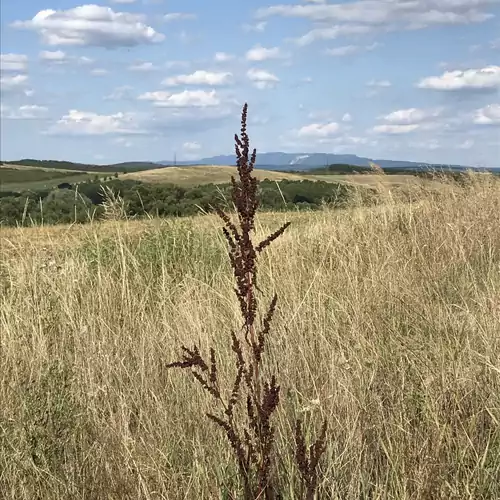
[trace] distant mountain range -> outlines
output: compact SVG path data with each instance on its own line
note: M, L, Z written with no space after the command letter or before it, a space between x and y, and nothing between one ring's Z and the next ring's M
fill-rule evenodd
M435 168L457 170L463 170L474 167L469 167L461 165L450 165L423 163L408 161L376 159L361 157L351 154L304 153L294 153L271 152L267 153L259 153L257 156L256 168L271 170L276 170L299 171L322 167L333 164L345 164L363 167L369 167L371 161L386 169L394 168L401 169L409 169L413 170ZM193 161L177 161L175 165L236 165L236 155L220 155ZM172 165L174 161L161 161L157 164L166 165ZM496 170L500 167L496 167L491 170Z

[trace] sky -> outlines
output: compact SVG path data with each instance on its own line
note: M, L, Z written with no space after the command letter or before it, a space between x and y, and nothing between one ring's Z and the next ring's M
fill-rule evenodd
M248 2L229 0L102 0L91 3L75 0L1 0L1 104L0 157L3 161L24 158L53 159L92 163L132 161L192 160L232 152L234 132L238 132L242 105L248 102L250 144L261 152L281 151L290 153L317 152L352 154L376 158L482 166L500 166L500 0L369 0L347 1L311 0L254 0Z

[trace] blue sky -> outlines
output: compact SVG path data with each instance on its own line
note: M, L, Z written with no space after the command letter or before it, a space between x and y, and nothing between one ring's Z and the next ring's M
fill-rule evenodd
M232 152L234 132L238 130L240 109L245 100L249 105L249 132L253 146L262 151L349 153L378 158L496 166L500 165L500 0L430 0L292 1L254 0L247 2L194 0L104 0L88 3L71 0L1 0L1 159L38 158L100 163L139 160L193 159Z

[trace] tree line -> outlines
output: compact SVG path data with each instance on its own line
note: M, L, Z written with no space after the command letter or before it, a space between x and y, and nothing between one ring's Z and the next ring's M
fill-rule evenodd
M209 184L190 187L183 187L171 184L151 184L133 180L114 179L106 182L96 179L77 185L65 184L56 189L39 191L28 191L21 193L8 192L0 193L0 224L5 225L34 224L81 223L105 217L108 197L106 191L111 192L115 200L120 198L124 216L132 218L149 215L162 217L171 216L188 216L213 211L215 207L231 208L230 184ZM353 188L347 184L305 180L297 181L283 180L278 183L266 179L260 183L259 188L262 210L313 210L325 205L337 207L345 206L352 198Z

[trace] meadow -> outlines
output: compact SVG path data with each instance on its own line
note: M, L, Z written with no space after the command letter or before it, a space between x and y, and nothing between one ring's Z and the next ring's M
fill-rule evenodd
M61 183L78 183L93 179L96 177L103 178L104 174L93 173L92 175L82 171L77 171L61 169L53 169L37 167L32 167L20 165L14 165L0 164L0 192L12 192L30 190L38 190L54 188ZM111 175L106 172L106 176Z
M257 239L289 221L290 227L259 259L259 285L265 305L275 291L279 298L267 346L265 369L276 372L283 397L275 416L277 474L284 499L297 499L298 471L293 458L293 420L302 417L308 437L314 437L323 418L328 422L326 450L320 465L319 500L500 499L500 179L471 173L462 184L442 181L438 190L425 184L401 201L381 180L379 204L302 212L258 212ZM239 490L234 462L222 432L203 415L215 409L203 390L184 372L166 369L166 365L178 358L180 344L198 344L203 353L214 343L222 381L235 372L229 333L242 327L220 219L212 214L191 217L1 229L0 236L0 497L19 500L106 499L222 499Z

